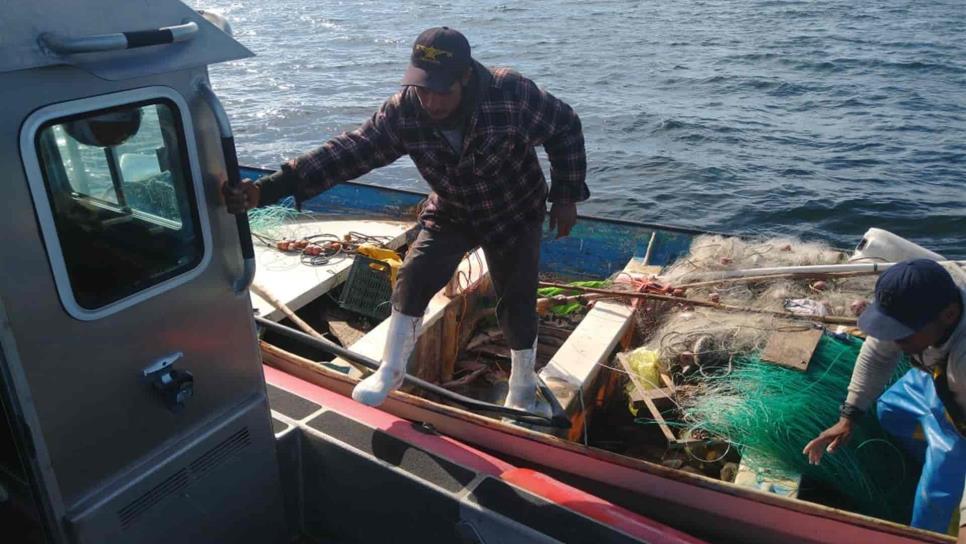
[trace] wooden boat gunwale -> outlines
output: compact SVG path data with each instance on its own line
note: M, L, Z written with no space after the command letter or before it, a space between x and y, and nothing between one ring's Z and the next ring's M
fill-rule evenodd
M622 219L583 214L579 214L578 219L619 226L630 226L686 234L702 235L703 234L729 236L736 235L682 226L657 223L642 222ZM416 197L420 199L426 198L429 194L413 190L383 186L359 181L346 181L338 185L368 189L383 193L393 194L403 197ZM242 177L253 179L273 173L275 170L259 167L241 166Z

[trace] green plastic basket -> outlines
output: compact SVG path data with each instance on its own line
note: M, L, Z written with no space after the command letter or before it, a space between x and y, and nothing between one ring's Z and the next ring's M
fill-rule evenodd
M391 314L391 304L390 299L392 292L389 265L361 254L357 254L350 269L348 278L343 287L339 303L342 308L374 319L385 319Z

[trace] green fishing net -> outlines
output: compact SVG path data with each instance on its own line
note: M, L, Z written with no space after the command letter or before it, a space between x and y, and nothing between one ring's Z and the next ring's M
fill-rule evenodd
M814 481L835 490L848 500L850 509L861 513L904 523L908 522L918 474L917 466L879 426L874 414L867 414L856 423L850 443L833 454L824 455L819 466L810 465L802 450L809 441L837 421L862 341L853 337L833 337L825 334L821 339L805 373L764 362L757 355L734 359L731 373L701 378L703 390L683 404L683 426L702 429L714 435L726 438L745 455L746 462L754 460L753 470L761 474L795 472L803 475L803 482ZM892 376L893 382L909 369L903 361Z

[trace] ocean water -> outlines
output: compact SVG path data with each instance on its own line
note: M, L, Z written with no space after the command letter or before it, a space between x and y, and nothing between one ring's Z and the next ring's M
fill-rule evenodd
M467 34L477 60L492 66L511 66L574 107L582 119L587 146L591 200L581 205L580 213L746 234L791 234L851 248L870 226L885 228L953 258L966 258L966 4L961 0L920 2L907 0L825 1L733 0L473 1L193 0L193 7L217 10L230 20L237 38L258 56L212 67L212 80L233 120L241 163L271 167L363 122L398 86L415 36L426 27L448 25ZM370 183L425 191L429 189L405 157L361 179Z

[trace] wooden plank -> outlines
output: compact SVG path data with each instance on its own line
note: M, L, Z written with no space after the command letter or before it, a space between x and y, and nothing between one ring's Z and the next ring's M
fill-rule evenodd
M624 271L633 274L645 277L655 276L660 274L663 268L664 267L658 266L645 265L641 263L643 262L636 259L632 259L625 268Z
M441 371L440 358L440 348L443 325L445 319L440 319L423 330L420 334L415 347L413 359L411 362L409 372L416 377L432 383L439 383Z
M353 260L351 255L344 255L333 259L325 265L314 266L302 264L300 255L284 253L268 246L254 238L256 266L256 280L292 310L297 310L345 281ZM289 238L296 238L317 234L333 234L340 237L352 231L374 236L392 236L390 247L399 247L405 243L407 232L415 227L414 223L386 220L348 220L338 217L313 216L312 219L301 220L279 227L279 234ZM253 293L251 297L253 307L261 317L277 321L285 316L269 303Z
M657 388L642 390L636 387L630 392L630 400L636 403L638 402L643 403L645 398L649 398L653 401L658 401L671 398L673 397L673 392L668 388Z
M350 345L362 338L366 333L353 327L345 321L331 320L331 319L327 321L330 332L344 345Z
M668 374L664 372L660 372L661 380L669 390L673 393L676 391L676 387L672 379Z
M445 309L441 324L442 329L441 333L439 350L440 370L439 375L441 383L453 380L454 367L459 354L460 345L459 332L461 321L466 318L464 310L465 304L449 304ZM467 295L459 295L460 299Z
M636 372L634 372L626 358L623 354L618 354L617 359L626 373L639 394L641 399L669 443L677 442L677 438L667 424L660 411L655 404L650 395L647 394L648 389L640 380Z
M609 358L627 331L633 325L633 308L619 301L599 300L583 319L539 374L577 427L574 416L586 407L577 393L584 390L585 398L593 398L593 393L590 389L594 383L600 368ZM627 266L637 266L635 258Z
M633 402L642 404L645 396L656 402L667 400L674 401L675 397L678 392L688 395L695 387L688 384L674 387L664 387L648 389L642 391L635 387L629 394L629 399Z
M626 330L631 324L633 312L631 308L618 302L606 301L598 301L556 353L549 363L541 370L540 375L557 397L560 404L570 415L580 410L576 391L590 385L597 374L601 365L609 358Z
M795 331L791 332L777 331L771 334L762 355L762 360L803 372L807 370L808 365L822 335L822 329L812 329L804 331Z

